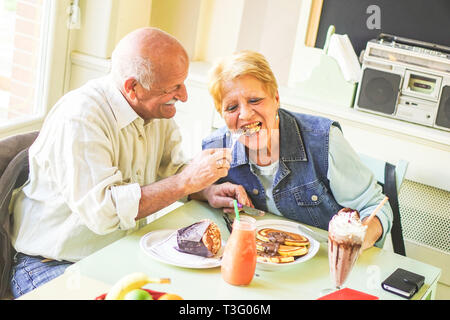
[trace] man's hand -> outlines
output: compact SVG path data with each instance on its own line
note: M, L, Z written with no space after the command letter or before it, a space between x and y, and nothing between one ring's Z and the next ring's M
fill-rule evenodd
M240 203L247 206L254 207L244 188L240 185L233 184L229 182L224 183L216 185L211 185L201 192L205 200L207 200L210 205L215 208L223 208L223 212L233 213L234 209L233 200L237 199L236 200ZM192 195L191 195L192 198L198 198Z
M183 170L179 175L183 182L187 187L190 192L188 193L194 193L204 189L218 180L218 179L226 176L230 167L231 159L231 150L228 148L218 148L216 149L208 149L204 150L195 157Z

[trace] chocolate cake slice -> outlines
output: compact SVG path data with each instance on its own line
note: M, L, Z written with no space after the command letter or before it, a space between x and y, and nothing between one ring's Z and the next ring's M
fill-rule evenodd
M216 223L208 219L205 219L178 230L177 231L177 242L178 246L177 250L187 253L207 257L215 256L221 247L221 237L220 230Z

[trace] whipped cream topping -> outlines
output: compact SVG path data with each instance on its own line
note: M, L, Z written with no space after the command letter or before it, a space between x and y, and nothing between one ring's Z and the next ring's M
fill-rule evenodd
M329 224L329 234L334 240L341 241L350 241L356 243L362 243L366 232L367 226L362 224L357 211L352 210L347 208L343 209L333 216Z

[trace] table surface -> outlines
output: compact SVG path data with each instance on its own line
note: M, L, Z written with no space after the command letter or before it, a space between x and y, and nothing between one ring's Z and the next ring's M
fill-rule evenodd
M154 290L175 293L186 299L211 300L236 300L313 299L319 298L323 289L334 287L329 274L327 245L322 243L316 255L310 260L275 271L262 270L257 267L253 280L249 286L233 286L222 280L220 267L205 269L192 269L175 266L156 261L140 248L140 239L149 232L161 229L177 229L203 219L208 218L216 222L220 228L224 240L228 239L229 235L220 210L212 208L206 203L193 200L154 221L137 231L113 243L69 267L65 274L24 296L23 299L92 299L104 293L120 278L132 272L143 272L152 277L171 278L171 284L148 284L146 288ZM413 299L424 299L431 296L441 273L439 268L384 250L374 247L364 251L358 260L344 287L361 291L387 300L405 299L381 289L381 282L399 267L425 276L425 285L414 295ZM269 214L257 219L287 219Z

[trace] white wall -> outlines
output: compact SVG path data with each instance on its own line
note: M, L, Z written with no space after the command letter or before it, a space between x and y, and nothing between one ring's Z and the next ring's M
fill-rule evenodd
M199 27L204 28L199 30L199 36L196 40L200 43L197 47L198 50L195 54L195 60L207 61L212 62L218 57L235 52L237 47L241 25L245 1L243 0L214 0L209 4L203 4L202 10L202 19Z
M81 28L70 30L69 51L69 59L70 63L66 65L65 92L72 90L80 86L90 79L105 75L109 70L109 66L111 54L115 46L120 39L128 33L138 28L150 25L152 6L152 1L146 0L80 0L79 4L81 13Z
M140 27L148 26L150 19L152 1L144 0L80 0L79 4L81 11L81 29L72 31L73 42L72 49L76 51L100 58L110 58L111 53L115 45L124 35L133 30Z
M277 76L277 81L281 84L287 84L290 71L290 67L293 57L294 46L296 42L297 30L302 1L280 0L282 1L257 0L246 1L242 18L238 44L236 50L248 49L260 52L270 61L272 69Z
M186 1L180 0L153 0L152 4L150 24L163 30L177 37L183 45L188 53L191 60L194 56L200 15L200 8L202 4L202 0L190 0Z

